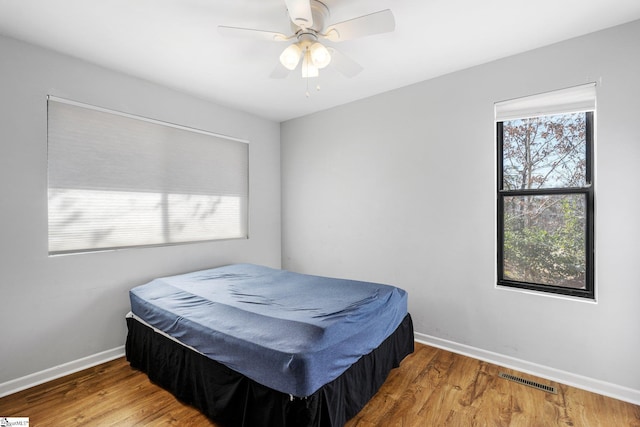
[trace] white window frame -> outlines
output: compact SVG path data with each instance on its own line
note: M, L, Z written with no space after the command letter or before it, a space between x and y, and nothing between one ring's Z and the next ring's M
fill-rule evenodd
M595 196L594 192L595 166L595 138L596 86L594 82L582 85L540 94L495 103L495 114L497 149L497 272L497 285L512 288L591 299L595 300ZM513 280L505 278L503 261L504 251L504 231L503 204L505 197L525 195L543 195L584 194L586 202L585 257L586 266L585 289L579 289ZM586 181L583 187L572 188L568 187L510 191L503 188L502 166L502 125L505 121L570 113L585 113L587 126Z

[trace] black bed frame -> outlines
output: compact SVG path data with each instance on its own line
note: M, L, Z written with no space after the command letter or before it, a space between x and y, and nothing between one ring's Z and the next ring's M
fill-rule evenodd
M130 317L127 318L128 334L126 342L126 356L131 366L146 373L151 381L166 389L183 402L194 406L219 425L251 427L262 426L295 427L338 427L357 414L378 390L392 369L399 366L400 362L414 350L413 326L411 317L408 313L396 330L376 349L362 357L337 378L307 397L293 397L260 384L195 351L188 348Z

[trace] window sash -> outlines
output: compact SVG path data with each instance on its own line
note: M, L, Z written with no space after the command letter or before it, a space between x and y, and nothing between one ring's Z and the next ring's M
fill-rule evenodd
M498 254L497 258L498 280L498 285L546 292L590 298L594 298L594 276L593 272L594 262L593 240L594 232L593 199L593 188L574 188L563 191L555 188L550 191L531 190L527 191L506 191L498 194ZM504 205L506 197L534 195L539 196L554 195L558 196L565 195L578 195L582 193L585 197L586 208L585 213L585 289L579 289L562 286L554 286L549 284L533 283L505 278L505 251L504 247L505 243Z
M48 97L48 177L49 253L54 254L223 239L248 238L248 142L238 139L108 110L54 97Z
M531 290L593 299L595 297L594 268L595 257L594 250L594 196L592 168L593 164L593 120L594 112L586 112L586 186L576 188L546 188L503 190L503 121L497 122L497 165L498 169L497 180L497 228L498 232L497 271L498 285ZM584 194L586 198L585 264L585 289L580 289L506 279L504 275L504 251L505 237L504 198L512 196L541 195L564 195ZM563 114L556 110L553 114ZM511 117L505 121L521 117Z

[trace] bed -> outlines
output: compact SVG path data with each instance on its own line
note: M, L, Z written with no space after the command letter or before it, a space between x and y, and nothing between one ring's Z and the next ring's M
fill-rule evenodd
M307 275L250 264L236 264L158 279L130 290L131 311L126 318L128 328L126 355L131 366L145 372L151 380L172 392L180 400L196 407L218 424L228 426L341 426L358 412L377 391L388 375L414 348L412 320L407 310L407 292L389 285Z

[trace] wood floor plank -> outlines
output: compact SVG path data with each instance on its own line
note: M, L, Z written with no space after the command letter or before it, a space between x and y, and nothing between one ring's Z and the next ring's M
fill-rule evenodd
M382 417L389 419L401 419L405 414L416 414L419 407L413 408L421 399L415 395L424 392L424 387L420 386L425 380L421 378L430 371L424 369L424 362L432 363L434 357L440 353L434 347L420 346L415 348L414 356L403 361L402 370L398 369L392 371L385 383L385 387L377 393L375 401L370 401L356 417L365 422L377 421Z
M436 426L519 427L556 426L589 427L640 427L640 407L610 398L507 369L488 363L432 347L416 343L416 351L405 359L399 368L392 371L383 386L362 411L347 423L345 427L429 427ZM0 399L0 416L18 416L29 417L31 427L70 426L199 426L219 427L197 410L176 400L169 392L151 383L145 374L130 367L123 357L115 360ZM497 377L501 371L558 388L558 394L549 393Z

